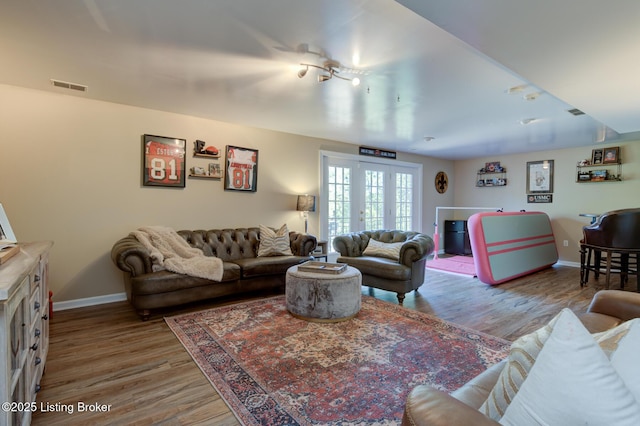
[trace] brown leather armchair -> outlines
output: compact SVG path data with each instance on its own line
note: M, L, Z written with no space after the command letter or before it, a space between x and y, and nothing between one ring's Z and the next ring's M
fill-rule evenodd
M434 249L434 242L428 235L411 231L389 230L368 231L356 232L335 237L333 241L334 247L340 254L336 262L345 263L361 271L363 285L388 291L396 292L398 301L402 304L406 293L417 289L424 283L426 258ZM395 243L402 242L398 260L382 257L365 255L364 253L371 239L384 243Z
M487 398L495 385L506 362L501 361L477 376L459 389L449 394L425 385L418 386L411 391L407 398L402 425L421 426L431 425L435 426L498 425L498 423L486 416L478 410ZM614 327L625 321L640 317L640 294L618 290L603 290L596 293L586 313L577 315L588 330L593 333L604 331Z

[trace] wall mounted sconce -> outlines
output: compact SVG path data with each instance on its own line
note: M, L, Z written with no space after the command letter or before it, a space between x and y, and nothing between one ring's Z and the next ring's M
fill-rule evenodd
M309 232L308 231L308 212L315 212L315 196L304 194L306 195L298 195L297 200L297 206L296 210L302 212L305 219L305 233Z

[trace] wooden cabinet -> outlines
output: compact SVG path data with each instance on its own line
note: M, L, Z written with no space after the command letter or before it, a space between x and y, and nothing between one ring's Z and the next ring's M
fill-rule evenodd
M48 255L52 242L20 243L20 252L14 256L0 267L0 402L5 403L0 411L0 425L30 425L32 413L36 407L36 394L39 389L48 349L49 337L49 318Z

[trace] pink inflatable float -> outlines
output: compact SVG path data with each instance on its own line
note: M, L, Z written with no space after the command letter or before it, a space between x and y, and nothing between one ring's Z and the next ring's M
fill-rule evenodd
M472 215L468 220L469 237L478 279L484 283L494 285L547 268L558 261L558 255L554 237L549 218L544 212L487 212Z

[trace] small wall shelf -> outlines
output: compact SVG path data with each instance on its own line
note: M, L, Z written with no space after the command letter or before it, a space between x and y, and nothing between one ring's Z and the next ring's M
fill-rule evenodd
M478 170L476 180L476 187L501 187L507 185L506 168L501 166L500 162L487 162L484 167Z
M622 181L622 163L609 163L611 164L581 165L576 165L576 183L591 183L614 182L618 182Z
M499 187L507 185L507 178L506 169L502 169L502 172L485 172L479 171L477 174L476 187Z

